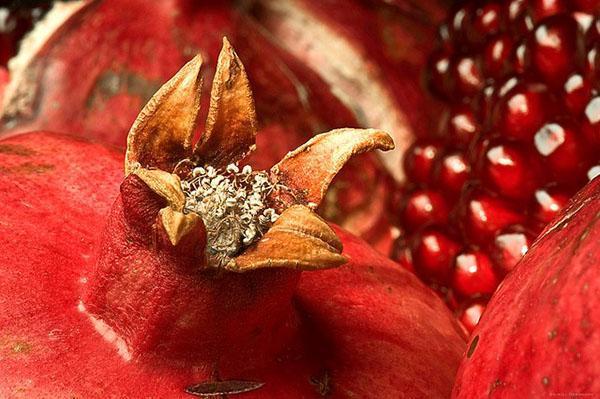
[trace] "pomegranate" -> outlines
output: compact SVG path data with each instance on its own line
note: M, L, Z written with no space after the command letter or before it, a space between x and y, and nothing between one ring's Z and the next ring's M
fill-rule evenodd
M448 105L440 121L440 128L423 137L415 139L404 158L403 167L407 180L402 190L406 197L398 205L396 213L402 233L395 246L393 257L428 283L436 287L468 328L472 328L476 319L464 313L481 313L487 299L527 251L536 235L560 213L571 196L598 172L600 163L600 126L600 80L597 73L596 56L600 26L598 2L554 2L512 0L483 2L469 1L459 3L440 27L438 49L431 54L428 64L428 82L432 93Z
M453 398L505 397L592 396L600 390L598 359L600 355L600 313L596 310L599 304L600 278L598 267L600 263L600 179L596 178L583 188L560 213L557 219L547 226L513 272L507 277L492 298L479 324L473 332L468 349L461 365L453 392Z
M0 326L0 397L151 397L170 398L245 394L249 398L332 396L337 397L448 397L464 345L463 331L438 297L414 277L343 229L326 224L314 211L337 172L351 156L374 149L391 150L393 140L381 130L338 129L317 136L290 153L269 170L260 171L241 161L254 149L257 121L245 69L226 40L215 70L205 128L198 142L191 146L201 102L201 57L195 57L151 98L130 129L125 160L125 180L121 174L122 157L116 151L79 139L43 132L18 135L0 140L0 196L7 211L0 216Z
M94 1L57 2L47 15L24 40L20 53L9 62L11 78L1 110L0 135L41 129L71 133L123 147L128 129L142 106L157 88L197 51L207 60L216 60L222 35L228 35L245 60L255 91L259 120L258 151L252 156L251 165L260 168L268 167L310 137L310 132L343 126L377 126L393 133L397 144L401 149L416 130L427 130L429 120L425 111L433 107L419 86L419 66L424 60L434 34L432 27L442 8L437 1L408 11L418 17L413 20L402 17L407 11L383 2L335 1L318 5L300 1L256 2L219 1L206 4L191 0L152 2L137 0L104 0ZM364 155L349 164L336 180L320 211L323 215L364 238L387 255L393 240L387 203L395 184L375 156ZM395 164L402 151L386 153L382 163ZM297 41L303 46L290 45L291 35L306 35ZM311 23L298 31L298 18L307 18ZM205 81L210 81L213 71L207 67L203 72ZM393 173L398 175L402 172L394 167ZM320 46L304 46L309 42Z

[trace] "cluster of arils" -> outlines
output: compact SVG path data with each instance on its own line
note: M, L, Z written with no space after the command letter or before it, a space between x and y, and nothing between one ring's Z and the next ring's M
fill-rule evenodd
M447 104L447 114L441 119L440 130L415 141L406 154L403 166L409 182L398 213L402 232L395 249L394 257L438 290L466 327L471 330L477 322L487 300L502 279L515 265L544 226L555 216L578 189L600 172L600 3L596 0L566 1L510 0L460 3L440 30L439 49L431 55L428 70L430 91Z

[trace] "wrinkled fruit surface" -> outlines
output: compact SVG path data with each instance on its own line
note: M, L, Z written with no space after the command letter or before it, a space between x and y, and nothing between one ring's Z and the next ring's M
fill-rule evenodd
M453 398L468 398L491 397L498 398L555 396L567 393L589 396L600 390L598 357L600 353L600 315L598 311L600 292L600 179L595 179L579 192L562 212L541 234L515 270L506 279L490 301L479 325L474 330L453 391Z
M599 75L600 25L598 2L546 2L512 0L504 2L465 2L458 4L440 29L438 48L430 57L428 68L429 87L433 94L446 103L447 111L440 121L440 127L425 137L415 140L405 156L403 166L408 182L403 190L407 194L396 211L403 235L397 241L393 257L435 287L462 319L474 300L483 306L498 284L528 250L532 241L546 225L558 215L572 195L600 171L600 79ZM470 315L465 325L470 329L475 325Z
M244 395L248 398L309 397L329 394L333 397L448 397L464 345L459 326L440 300L414 276L367 247L365 243L340 229L336 229L350 263L341 268L301 274L297 291L286 308L289 314L288 322L273 329L256 329L250 339L283 345L273 357L261 360L259 368L253 367L254 356L237 361L227 358L208 364L193 356L175 352L170 356L145 351L130 358L115 332L88 313L81 301L98 253L98 241L122 179L123 156L99 145L47 133L29 133L0 141L0 197L5 210L0 216L0 265L4 264L0 287L0 396L48 398L79 397L127 397L180 398L192 397L183 390L204 381L220 381L220 386L236 387L230 380L242 380L265 384L259 388ZM266 281L257 270L238 275L241 284L254 294L234 301L228 290L218 291L205 300L217 306L246 307L248 312L236 316L252 319L253 305L262 301L256 294L270 291L271 287L251 285ZM213 331L214 335L236 335L236 330ZM225 284L229 279L216 276L214 285ZM168 334L172 324L157 329ZM215 320L204 328L215 328Z

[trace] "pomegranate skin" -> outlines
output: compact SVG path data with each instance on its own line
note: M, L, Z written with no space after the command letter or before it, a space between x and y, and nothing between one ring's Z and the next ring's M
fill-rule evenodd
M257 329L255 333L273 337L252 349L268 356L257 361L252 357L236 361L234 352L216 362L212 353L171 350L169 355L145 348L131 352L109 326L90 316L82 299L87 286L91 284L102 233L115 198L122 180L122 155L99 145L44 132L19 135L0 141L0 197L6 211L0 215L0 397L62 398L67 397L103 398L114 397L189 398L183 389L202 381L241 379L266 383L260 388L244 395L248 398L291 398L312 397L329 392L331 397L370 397L443 398L449 395L464 343L460 328L439 298L413 275L372 250L361 240L338 228L336 232L344 244L344 254L351 260L343 267L315 273L302 273L293 295L281 304L287 315L283 335L279 330ZM272 289L260 273L227 275L206 294L208 303L228 304L260 300L268 302ZM249 291L236 298L232 291L215 289L231 279L249 279ZM248 305L246 322L262 311ZM282 345L275 356L268 350L273 340ZM293 284L294 276L281 287L285 292ZM208 319L204 325L209 329L215 327ZM222 331L235 337L236 331Z
M600 314L597 310L600 300L600 277L598 270L600 261L600 179L594 179L576 195L555 221L547 227L514 270L503 282L490 301L480 322L472 335L453 390L453 398L508 397L544 397L554 394L572 393L585 395L599 392L600 354Z

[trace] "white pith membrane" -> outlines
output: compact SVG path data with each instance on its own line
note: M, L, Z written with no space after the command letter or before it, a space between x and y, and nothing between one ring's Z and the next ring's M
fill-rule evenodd
M185 197L184 213L194 212L202 218L207 234L207 251L208 261L220 267L226 264L243 250L261 238L280 215L274 209L268 206L268 196L279 186L271 182L267 173L263 171L253 171L250 165L246 165L240 170L236 164L229 164L225 169L216 169L211 166L195 167L187 179L181 180L181 187Z

